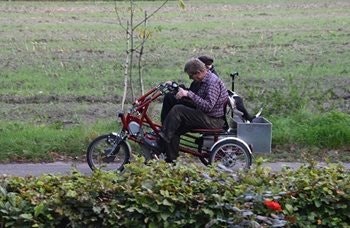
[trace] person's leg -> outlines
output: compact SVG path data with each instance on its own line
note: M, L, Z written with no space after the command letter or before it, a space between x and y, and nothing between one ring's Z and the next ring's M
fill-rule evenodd
M195 108L195 105L192 100L188 99L182 99L180 100L176 99L174 94L170 93L164 95L163 102L161 112L161 123L163 124L166 117L172 108L173 107L178 104L182 104L189 107Z
M179 152L180 135L174 135L171 139L169 143L167 143L163 141L163 148L166 155L166 157L165 161L168 162L174 162L177 158L179 156Z
M170 140L176 133L180 132L181 134L195 128L205 128L203 129L212 128L218 128L223 127L224 123L224 119L213 118L208 116L204 113L197 109L192 108L181 104L174 106L166 117L162 127L162 131Z
M170 111L165 120L160 135L163 139L164 146L165 152L168 158L172 160L176 159L178 155L178 152L180 136L182 134L196 128L218 128L223 127L224 123L224 119L211 118L199 110L183 105L175 105Z
M163 124L166 117L172 108L172 107L178 103L178 100L176 99L174 94L171 93L165 94L163 101L161 112L161 123Z

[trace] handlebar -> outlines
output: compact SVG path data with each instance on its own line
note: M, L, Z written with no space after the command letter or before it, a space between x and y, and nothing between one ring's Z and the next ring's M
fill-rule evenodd
M234 83L235 77L238 77L239 75L239 73L238 72L234 72L230 74L230 75L232 79L232 91L234 91Z
M164 82L164 83L159 84L157 88L162 94L171 93L177 93L179 88L179 85L175 82L168 83ZM238 72L234 72L230 74L231 80L232 78L231 84L232 82L232 91L234 91L234 84L235 78L239 76L239 74Z
M177 93L178 91L179 85L175 82L170 83L172 84L167 83L163 83L159 85L158 84L158 89L162 94L171 93Z
M179 85L175 82L168 83L164 82L164 83L159 84L157 88L162 94L173 93L177 93L179 88ZM232 78L231 84L232 82L232 91L234 91L234 84L235 78L239 76L239 74L238 72L234 72L230 74L231 80Z
M154 87L146 93L134 101L132 107L129 112L140 112L146 107L154 100L156 99L163 94L172 93L177 93L179 85L175 82L170 83L172 84L166 83L162 83L155 87Z

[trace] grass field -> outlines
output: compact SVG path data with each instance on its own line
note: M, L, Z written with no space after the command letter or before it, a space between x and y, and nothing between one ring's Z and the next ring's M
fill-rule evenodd
M299 0L295 1L281 0L242 1L229 0L186 1L186 10L181 10L175 1L170 2L149 21L149 28L152 32L152 37L146 44L144 59L144 76L146 89L168 79L189 82L182 72L183 66L188 58L204 54L214 56L217 70L230 88L230 72L237 71L241 74L236 83L236 91L244 96L248 109L254 112L264 105L264 116L274 123L273 138L274 150L271 157L289 159L300 157L300 153L342 155L335 158L350 159L350 41L350 2L346 0ZM88 142L98 134L114 129L114 117L121 99L125 53L125 33L119 25L114 8L114 2L0 2L0 135L0 161L54 159L53 154L62 154L70 156L83 156ZM151 12L161 2L152 1L138 3L141 8ZM116 2L123 19L127 17L127 2ZM141 9L136 18L144 16Z

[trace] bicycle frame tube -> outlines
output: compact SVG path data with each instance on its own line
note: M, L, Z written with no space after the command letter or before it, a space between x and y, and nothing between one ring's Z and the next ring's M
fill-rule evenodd
M120 118L122 123L122 127L124 131L128 131L128 129L129 123L133 121L139 124L141 129L142 127L143 126L148 126L153 129L156 133L158 133L160 128L160 125L153 122L150 117L149 117L147 112L150 104L160 96L162 95L160 91L159 92L156 86L136 100L133 104L133 106L129 112L126 115L122 114L119 115Z
M121 120L122 124L122 130L129 133L129 124L132 122L136 122L141 128L145 126L149 127L158 135L162 125L153 122L147 112L150 104L155 100L161 96L162 94L156 86L134 101L130 110L127 114L120 114L119 116ZM190 144L186 144L182 141L179 146L179 151L185 153L190 154L197 157L205 157L209 154L205 151L198 151L198 144L196 144L195 139L199 137L186 134L186 136L192 139L194 141L188 140L184 140ZM143 143L134 135L128 134L128 139L133 141L137 143Z

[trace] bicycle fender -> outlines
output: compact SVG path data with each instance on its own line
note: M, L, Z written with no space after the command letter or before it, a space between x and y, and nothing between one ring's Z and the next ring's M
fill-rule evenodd
M234 140L238 142L243 144L248 150L251 155L252 155L252 152L248 144L244 141L243 140L236 137L231 136L225 137L221 139L214 143L210 149L211 152L213 149L218 143L230 140Z

